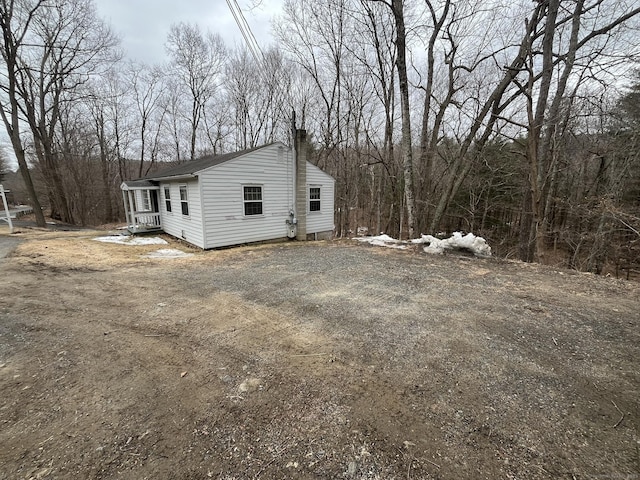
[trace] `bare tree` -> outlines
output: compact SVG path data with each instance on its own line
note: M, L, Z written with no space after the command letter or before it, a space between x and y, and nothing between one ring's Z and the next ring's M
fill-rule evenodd
M2 0L0 4L0 26L3 38L2 47L2 56L6 71L6 76L3 75L0 87L4 94L0 104L0 113L15 154L17 162L35 213L37 225L42 228L47 227L38 196L36 192L27 161L23 139L21 135L21 124L20 89L18 83L21 79L22 63L21 57L35 16L42 7L46 4L46 0L32 2L9 0Z
M206 106L216 92L218 86L219 76L222 72L226 49L223 39L220 35L209 32L203 35L198 26L181 23L172 25L168 37L166 46L179 79L188 89L191 104L189 120L190 128L190 159L195 159L196 152L198 132Z
M414 238L415 222L415 204L414 200L415 194L413 184L413 148L411 130L411 109L409 101L409 83L407 71L407 54L406 33L404 11L404 0L392 0L391 6L395 20L396 42L396 64L399 83L402 123L402 137L401 144L403 160L404 188L407 213L408 232L409 238Z
M133 102L129 79L125 68L120 64L115 64L101 77L94 76L88 86L85 102L87 107L92 113L95 124L97 116L103 118L97 122L96 127L104 123L105 139L108 143L108 149L117 165L117 171L119 182L129 179L134 173L130 172L128 158L135 158L133 145L136 134L136 109ZM95 135L101 136L97 131Z
M231 56L226 68L225 83L229 102L233 108L234 118L234 125L237 148L243 149L270 142L282 137L288 129L284 128L288 123L288 92L289 76L281 51L271 48L255 59L247 49L236 50Z
M163 105L163 109L167 112L164 127L168 137L171 138L174 159L179 162L184 161L186 152L184 145L184 139L189 137L189 132L185 130L185 118L188 123L189 114L183 114L183 100L181 92L179 80L169 75L166 80L167 84L167 88L162 99Z
M468 61L464 57L458 58L460 51L455 38L448 29L447 37L450 46L444 60L447 65L449 84L444 105L453 107L462 115L454 121L459 127L463 134L456 139L457 146L447 167L447 173L442 182L442 190L430 223L430 231L437 231L441 221L451 202L474 165L485 144L491 137L497 124L506 108L520 95L519 91L513 92L513 83L525 63L542 16L543 4L539 2L525 21L518 43L508 48L513 52L507 64L502 66L502 73L486 88L480 88L478 92L461 101L456 100L452 95L461 88L454 84L458 72L475 72L482 63L495 58L497 54L494 50L484 54L479 52ZM446 114L440 110L440 115Z
M431 31L428 37L426 49L427 59L425 80L423 85L424 91L424 99L420 143L420 162L424 167L425 174L424 187L428 195L431 189L431 180L433 165L437 144L440 138L441 127L446 110L451 102L456 91L455 78L455 68L449 57L455 53L455 43L451 41L452 37L450 29L446 34L451 46L451 51L445 59L445 63L448 67L448 79L445 99L441 101L432 124L431 122L434 99L436 62L436 46L448 19L451 9L451 0L445 0L439 10L433 1L425 0L425 4L428 10L431 22Z
M55 139L60 119L60 113L63 102L72 102L78 89L102 65L113 60L117 42L111 31L96 15L95 7L90 0L67 0L32 2L24 0L6 5L11 8L20 7L29 20L20 44L15 44L15 37L7 38L9 45L14 44L16 66L12 70L17 106L32 135L36 155L47 186L53 216L67 222L73 222L58 161L58 153L55 148Z
M274 29L284 51L289 53L295 62L313 82L315 86L313 100L317 115L304 117L308 130L316 130L321 149L318 162L328 168L341 179L336 186L336 199L338 206L337 232L339 236L349 231L350 212L349 197L344 157L345 147L343 78L343 67L348 52L346 46L350 31L346 5L350 0L331 0L327 2L305 2L301 0L286 0L284 4L284 19L276 23Z
M391 206L385 230L389 231L390 223L397 220L398 232L402 231L401 207L394 208L403 202L397 199L399 189L390 172L395 166L394 151L395 110L396 102L396 47L394 31L388 26L393 25L393 15L390 8L382 3L360 0L359 5L361 10L355 9L351 12L355 20L355 25L358 41L346 45L362 68L353 72L356 77L368 79L366 83L358 82L363 87L372 91L379 103L376 108L375 103L368 101L361 106L370 109L366 125L362 126L366 142L365 153L369 179L369 201L368 207L370 211L367 229L379 232L383 230L383 202L387 188L391 189ZM394 210L399 211L398 220L394 218Z
M109 97L103 92L97 91L89 100L89 105L93 122L94 130L98 145L101 177L102 183L102 197L105 205L104 214L102 219L103 223L108 223L114 220L113 207L111 199L110 164L111 151L110 144L113 134L109 132L108 123L108 105L110 101Z
M117 214L120 210L120 196L118 191L113 191L125 180L129 179L127 164L123 151L127 151L130 126L126 122L132 123L133 112L125 98L125 91L129 91L125 77L126 73L114 68L103 77L94 79L87 87L87 93L82 103L76 102L73 106L82 113L82 118L86 117L85 110L89 111L92 122L86 128L91 131L91 136L97 143L97 154L90 154L98 157L100 166L101 191L104 207L100 219L104 223L109 223L117 219Z
M560 0L549 0L545 4L544 25L537 34L539 45L532 43L526 68L528 82L521 87L526 96L528 136L527 143L527 157L529 165L529 184L528 203L531 214L526 216L521 229L521 258L526 261L541 261L545 248L545 237L548 224L547 211L555 175L554 144L559 125L562 121L561 108L577 91L581 85L590 82L590 72L601 67L607 56L607 43L613 43L611 33L640 14L640 7L632 8L619 4L611 14L603 15L601 10L606 0L579 0L573 3L571 9ZM579 79L573 88L569 87L571 77ZM537 61L538 54L542 57L541 63ZM555 90L551 85L556 80ZM577 73L576 66L581 70Z
M142 177L151 167L155 161L159 142L159 132L166 110L161 100L166 90L163 74L159 68L141 64L130 63L128 67L128 77L131 84L131 91L137 111L138 129L137 142L139 146L139 161L138 176ZM155 115L157 116L155 128L152 124Z

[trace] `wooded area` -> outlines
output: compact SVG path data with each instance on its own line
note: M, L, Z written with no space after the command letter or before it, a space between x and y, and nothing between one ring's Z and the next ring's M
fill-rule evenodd
M486 237L496 255L561 265L592 272L631 276L640 269L640 75L637 71L640 9L636 2L621 0L521 0L509 3L441 0L283 0L283 13L273 23L276 43L265 50L250 41L245 48L230 48L220 35L189 24L175 24L166 35L167 64L149 65L127 61L112 30L97 14L92 0L0 0L3 69L0 73L0 113L25 186L6 176L20 199L62 221L82 225L95 225L124 220L119 185L124 180L140 177L168 162L184 162L204 154L229 152L279 140L290 143L291 111L295 111L298 127L307 129L314 149L309 158L336 178L336 237L382 232L401 238L461 230Z

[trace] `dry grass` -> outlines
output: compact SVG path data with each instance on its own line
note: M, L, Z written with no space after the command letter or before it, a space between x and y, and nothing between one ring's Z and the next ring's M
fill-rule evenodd
M161 248L173 248L187 250L184 245L179 244L166 235L161 235L170 245L126 245L111 243L97 242L95 238L108 235L108 231L88 230L73 232L44 231L39 229L22 229L13 236L26 240L17 247L12 256L23 262L30 263L36 262L50 267L66 268L83 267L103 270L129 266L150 264L158 261L143 256ZM193 256L182 259L176 259L171 261L185 262L193 261Z
M156 264L160 262L170 262L174 265L184 265L222 262L229 258L260 250L273 248L272 244L257 244L226 249L205 251L166 234L155 235L166 241L168 245L128 245L95 241L95 238L113 233L105 230L55 231L33 228L23 228L14 230L13 237L25 240L11 255L20 261L61 268L76 268L81 267L103 270ZM194 255L189 257L168 259L149 258L145 255L160 249L176 249ZM4 225L0 230L0 235L9 235L9 227ZM282 243L283 247L292 248L301 245L295 243Z

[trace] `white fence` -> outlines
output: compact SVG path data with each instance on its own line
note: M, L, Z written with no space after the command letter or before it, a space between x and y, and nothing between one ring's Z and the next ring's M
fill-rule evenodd
M155 229L160 229L162 225L161 226L161 222L160 213L146 212L134 212L134 227L136 230Z

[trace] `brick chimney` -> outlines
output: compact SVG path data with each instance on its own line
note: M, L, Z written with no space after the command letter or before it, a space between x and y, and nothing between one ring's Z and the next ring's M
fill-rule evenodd
M307 239L307 186L306 173L307 151L306 130L301 129L297 129L295 137L296 171L296 206L297 230L296 239L304 241Z

